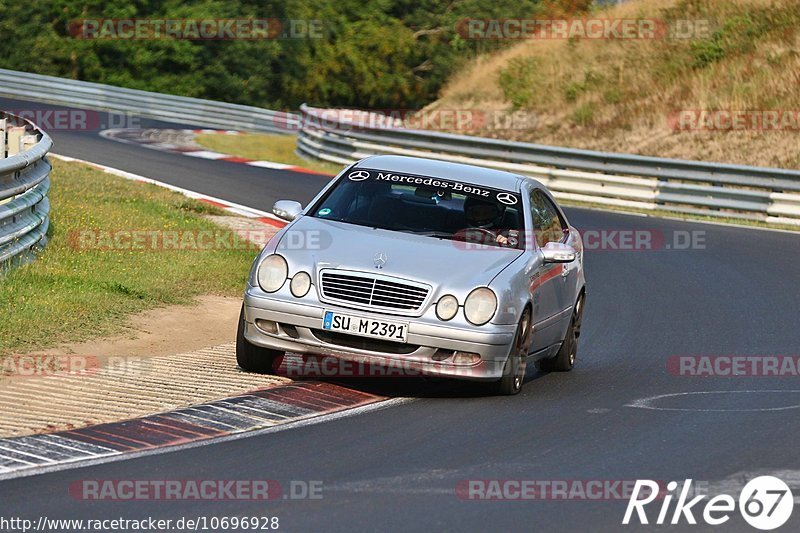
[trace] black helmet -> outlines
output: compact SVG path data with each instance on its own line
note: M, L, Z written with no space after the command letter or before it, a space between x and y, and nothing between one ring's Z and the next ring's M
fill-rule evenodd
M495 225L499 225L501 221L506 209L505 205L475 197L467 197L464 203L464 210L467 221L472 227L482 227L487 228Z

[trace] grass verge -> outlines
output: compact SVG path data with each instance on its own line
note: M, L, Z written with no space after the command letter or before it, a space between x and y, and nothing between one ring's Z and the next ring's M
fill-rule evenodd
M214 151L256 160L264 160L307 168L314 171L332 174L336 174L344 167L332 163L309 160L301 157L295 153L296 143L296 137L291 135L244 133L239 135L207 134L200 134L195 137L195 141L202 146Z
M133 313L166 305L189 303L193 297L204 294L237 295L242 293L250 264L256 252L251 246L234 240L230 232L203 218L203 214L221 214L219 210L165 189L112 176L82 164L54 160L52 173L50 242L36 261L11 271L0 280L0 355L49 347L62 343L119 333L124 330L126 317ZM125 231L154 232L164 240L162 245L152 246L150 238L140 246L132 243ZM208 235L219 236L222 240L209 244ZM167 243L168 236L180 236L177 243Z

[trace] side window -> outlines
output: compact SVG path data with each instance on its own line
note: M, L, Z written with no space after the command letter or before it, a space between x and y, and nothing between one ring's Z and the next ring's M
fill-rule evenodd
M539 247L543 247L550 242L559 242L564 238L566 227L551 200L539 190L535 189L530 198L532 221L537 243Z

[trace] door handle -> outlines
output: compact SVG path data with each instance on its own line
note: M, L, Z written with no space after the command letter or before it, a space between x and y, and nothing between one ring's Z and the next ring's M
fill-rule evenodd
M562 274L561 272L562 277L566 278L569 274L569 266L568 268L567 264L563 264L562 267Z

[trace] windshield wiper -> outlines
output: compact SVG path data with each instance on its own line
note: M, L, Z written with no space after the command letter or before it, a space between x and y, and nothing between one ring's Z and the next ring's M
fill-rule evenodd
M438 231L432 230L423 230L419 231L410 232L417 235L421 235L431 237L442 239L452 240L454 238L454 234L447 232Z
M420 230L405 226L397 226L379 225L369 222L357 223L374 229L378 229L401 232L416 235L428 236L436 238L452 240L454 236L452 233L426 229ZM357 222L351 221L352 224Z
M373 229L379 229L393 231L405 232L409 232L413 233L414 231L412 227L401 226L378 225L371 222L367 222L363 224Z

